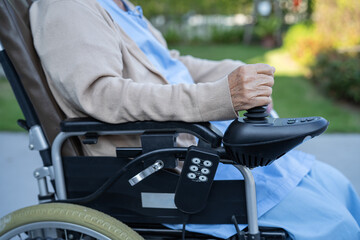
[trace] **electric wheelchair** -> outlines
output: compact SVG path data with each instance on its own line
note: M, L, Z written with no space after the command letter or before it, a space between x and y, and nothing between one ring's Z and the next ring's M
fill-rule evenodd
M245 117L237 119L230 125L224 136L209 123L157 122L150 121L119 124L109 124L88 118L80 119L67 119L59 108L50 92L39 60L33 47L29 23L28 12L33 0L0 0L0 57L1 63L26 120L19 120L18 124L29 132L29 148L39 152L43 161L43 166L35 170L34 174L39 186L39 205L21 209L0 219L0 239L56 240L63 239L219 239L208 235L165 228L162 224L233 224L238 233L230 239L286 239L288 234L282 229L258 227L257 216L255 184L250 168L266 166L305 140L317 136L326 130L328 123L325 119L318 117L295 119L282 119L268 118L263 107L258 107L247 112ZM116 157L105 156L99 157L84 156L81 145L86 144L96 144L100 135L123 135L140 135L141 147L123 148L119 146L116 150ZM244 180L214 181L214 175L219 162L235 165L244 176ZM198 145L186 148L176 146L176 139L179 133L188 133L198 138ZM172 171L181 162L185 162L181 174ZM248 224L247 228L243 230L238 229L238 223ZM53 184L55 192L50 192L48 184Z

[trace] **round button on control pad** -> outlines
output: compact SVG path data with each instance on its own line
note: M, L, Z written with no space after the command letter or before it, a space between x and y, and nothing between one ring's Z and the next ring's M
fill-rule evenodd
M187 176L189 179L194 179L198 176L194 173L188 173Z
M191 165L190 168L191 171L196 172L200 169L196 166L194 165Z
M212 166L212 162L208 160L205 160L203 163L204 166L207 167L211 167Z
M192 163L196 164L200 164L201 162L202 161L198 158L192 158Z
M191 164L189 167L189 169L191 172L187 174L187 177L192 180L198 182L206 182L208 181L208 177L204 175L208 175L210 174L210 170L209 168L213 165L212 161L208 160L204 160L197 157L195 157L191 159Z
M206 175L210 173L210 170L207 168L202 168L201 171L201 173Z
M200 177L199 175L199 180L202 182L206 182L208 179L206 176L202 175Z

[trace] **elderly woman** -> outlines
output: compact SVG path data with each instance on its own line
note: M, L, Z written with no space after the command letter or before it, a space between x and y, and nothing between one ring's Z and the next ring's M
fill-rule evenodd
M29 11L35 47L43 65L52 92L60 107L68 117L77 117L90 116L109 123L150 120L163 121L174 120L192 122L211 121L223 131L230 120L236 118L236 112L257 106L271 104L272 87L274 83L274 68L265 64L246 65L238 61L225 60L219 62L199 59L189 56L180 56L178 52L167 48L166 43L161 35L144 17L140 7L135 7L128 2L120 0L37 0ZM333 168L315 160L313 156L296 151L292 151L269 166L252 170L257 186L259 225L283 227L293 239L360 239L360 201L348 180ZM112 137L107 136L100 139L98 144L85 148L85 152L90 155L112 155L116 146L138 146L140 140L136 137L122 136ZM188 225L186 230L201 232L224 238L228 238L235 234L235 226L225 225L210 226L204 225ZM238 171L231 166L220 165L216 179L233 179L240 178ZM183 136L180 140L183 145L193 144L193 139Z

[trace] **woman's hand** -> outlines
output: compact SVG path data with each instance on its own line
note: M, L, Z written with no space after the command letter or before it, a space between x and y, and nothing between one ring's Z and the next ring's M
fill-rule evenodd
M272 92L272 87L274 84L274 76L275 68L266 64L250 64L241 66L228 75L228 79L232 102L235 111L246 110L257 106L261 106L271 104L272 102L271 96Z

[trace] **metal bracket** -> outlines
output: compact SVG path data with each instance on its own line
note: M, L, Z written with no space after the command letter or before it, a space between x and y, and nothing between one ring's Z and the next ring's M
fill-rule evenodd
M129 180L130 185L133 186L135 185L147 177L163 168L164 166L164 164L162 160L157 160L154 164L145 169L130 179Z
M53 166L48 166L50 167L42 167L35 169L34 173L33 173L35 178L38 179L39 179L49 176L51 180L54 180L54 171Z
M29 131L29 149L31 150L35 150L40 151L45 150L49 148L49 146L42 130L40 126L39 125L35 125L31 127Z
M53 181L54 177L54 170L52 166L48 166L50 167L43 167L37 168L34 172L34 176L37 180L39 192L38 197L39 202L41 203L48 202L54 200L55 195L54 194L53 192L49 192L48 183L47 184L47 179L48 175Z
M97 133L93 133L89 132L91 133L87 133L86 132L85 137L82 141L83 144L97 144L99 136Z

